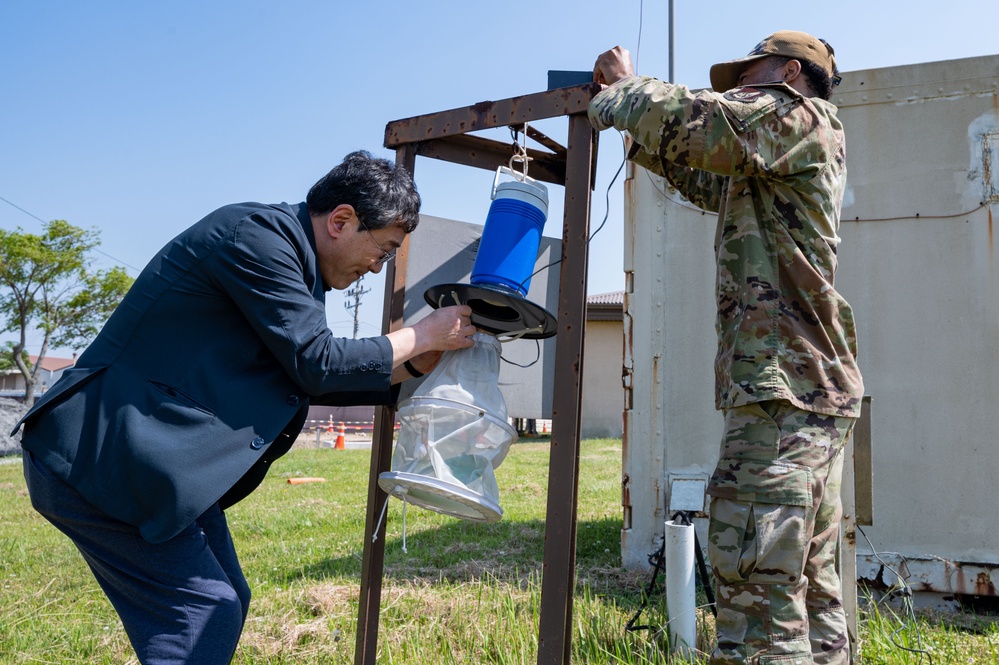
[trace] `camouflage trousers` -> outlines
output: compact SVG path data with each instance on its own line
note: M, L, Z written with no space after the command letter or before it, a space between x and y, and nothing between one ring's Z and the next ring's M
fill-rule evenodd
M720 459L708 488L711 497L708 551L716 586L718 646L709 662L716 665L792 663L834 665L851 663L848 634L839 575L839 536L842 507L840 499L844 447L856 420L803 411L784 401L769 401L726 410Z

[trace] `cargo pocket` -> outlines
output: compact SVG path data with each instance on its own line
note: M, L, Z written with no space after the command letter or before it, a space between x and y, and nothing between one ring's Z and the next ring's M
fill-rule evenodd
M764 461L736 458L721 458L717 465L708 486L707 494L713 497L753 503L765 503L800 506L812 506L812 474L809 468L778 461Z
M712 496L709 530L709 556L716 575L726 584L769 584L794 585L800 582L808 541L808 526L811 509L811 475L808 469L791 465L732 459L722 459L712 478L707 493Z

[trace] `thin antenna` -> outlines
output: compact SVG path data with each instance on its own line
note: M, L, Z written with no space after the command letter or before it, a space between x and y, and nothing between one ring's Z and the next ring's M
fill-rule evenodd
M675 84L675 24L674 19L675 15L674 8L674 0L669 0L668 6L669 8L669 44L668 81Z

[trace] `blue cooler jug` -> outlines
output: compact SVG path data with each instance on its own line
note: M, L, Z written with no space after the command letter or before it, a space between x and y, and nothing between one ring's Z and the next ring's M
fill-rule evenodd
M499 287L526 297L539 250L541 237L548 213L548 190L540 183L507 167L499 167L493 182L492 199L470 279L471 284ZM516 179L499 184L500 175L504 172Z

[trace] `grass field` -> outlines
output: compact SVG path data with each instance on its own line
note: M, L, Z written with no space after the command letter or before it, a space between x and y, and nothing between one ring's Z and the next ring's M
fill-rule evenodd
M387 533L378 662L388 664L466 664L524 665L536 662L548 460L546 442L517 443L497 472L505 518L494 525L466 522L411 506L406 511L406 552L402 546L402 502L392 499L386 519ZM261 488L227 514L254 598L235 664L353 663L369 460L368 450L295 449L277 463ZM135 663L119 621L71 543L31 510L19 464L0 464L0 663ZM576 586L572 637L572 663L645 664L667 663L669 647L662 628L667 619L661 591L653 594L639 622L654 628L629 632L624 627L639 609L650 573L624 571L620 566L620 440L587 440L581 445ZM862 661L866 663L999 663L999 628L995 617L918 614L914 621L889 609L874 609L861 617ZM698 632L701 650L709 651L713 619L705 609ZM289 477L323 477L324 483L288 484Z

